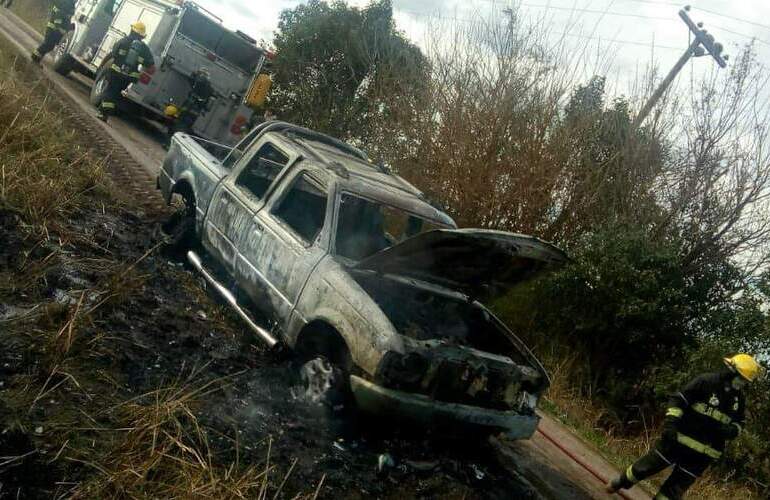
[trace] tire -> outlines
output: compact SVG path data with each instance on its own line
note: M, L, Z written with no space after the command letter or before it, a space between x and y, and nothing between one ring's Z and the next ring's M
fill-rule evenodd
M67 49L70 37L68 33L56 47L54 50L54 54L53 69L59 74L63 76L68 76L78 65L77 61L68 53Z
M168 236L169 240L165 247L164 252L167 256L176 260L180 260L184 261L188 251L195 248L197 242L196 237L195 219L194 215L190 215L186 210L181 210L173 214L163 226L163 230Z
M323 404L336 411L350 406L351 398L348 375L344 369L332 364L325 356L318 356L304 362L299 369L300 388L304 396L311 402Z
M97 107L99 106L104 98L107 88L108 80L107 80L109 68L109 64L104 64L98 71L93 85L91 89L90 98L91 104Z

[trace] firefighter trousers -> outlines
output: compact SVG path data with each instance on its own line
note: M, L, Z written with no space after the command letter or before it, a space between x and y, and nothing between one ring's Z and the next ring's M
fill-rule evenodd
M63 38L64 34L61 30L48 27L45 32L43 41L39 47L32 53L41 60L44 57L56 47Z
M122 93L133 81L130 77L126 75L113 70L109 70L106 79L106 87L103 94L99 110L106 115L116 115L118 104L122 97Z
M640 458L630 466L622 476L622 488L630 488L634 484L659 473L672 466L672 471L670 475L661 487L655 498L662 500L670 499L675 500L681 499L697 478L701 476L712 463L712 459L707 456L686 448L676 443L671 443L661 440L645 455Z

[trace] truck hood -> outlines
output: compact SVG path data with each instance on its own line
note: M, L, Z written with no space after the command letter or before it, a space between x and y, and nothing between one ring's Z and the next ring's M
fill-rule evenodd
M492 299L503 294L515 285L530 278L545 267L567 261L567 255L555 246L530 236L500 231L473 229L447 230L425 232L379 252L357 263L354 268L417 279L459 291L474 299L482 297Z

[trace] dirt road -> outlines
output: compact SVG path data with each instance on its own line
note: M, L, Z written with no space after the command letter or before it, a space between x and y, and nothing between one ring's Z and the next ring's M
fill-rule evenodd
M234 381L231 389L209 402L210 413L207 419L212 426L229 425L233 418L239 423L245 442L258 442L278 431L283 444L277 447L277 458L299 458L298 477L326 474L332 495L395 498L447 496L447 490L465 496L458 488L471 489L475 496L497 498L609 498L601 491L601 482L540 432L529 442L507 443L493 440L490 446L482 442L477 448L437 445L408 436L371 431L378 423L362 422L355 416L329 416L311 407L299 397L289 397L291 375L285 363L271 359L266 355L239 352L241 346L215 343L207 336L195 337L189 332L177 338L187 327L173 318L165 318L168 335L142 342L157 342L156 366L170 366L201 361L198 357L207 355L226 367L223 372L245 370L246 374ZM99 147L107 154L123 160L117 163L125 167L111 172L148 205L159 206L160 201L154 185L155 176L164 155L159 129L143 121L114 119L107 124L98 121L88 99L90 82L78 74L65 79L45 66L43 70L76 112L72 117L94 137L102 137ZM605 479L617 473L612 467L560 425L545 417L540 429ZM0 32L14 44L22 54L28 54L41 37L10 12L3 10L0 14ZM387 453L395 465L378 475L374 473L376 462ZM172 357L161 346L177 345L181 345ZM628 498L645 499L650 497L635 490ZM226 416L214 410L218 406L229 409ZM137 363L144 352L129 361ZM163 287L173 287L173 281Z

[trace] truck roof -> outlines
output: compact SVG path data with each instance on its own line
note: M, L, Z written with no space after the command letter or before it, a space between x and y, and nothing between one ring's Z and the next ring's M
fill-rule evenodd
M337 184L352 191L363 194L368 194L380 200L409 210L446 226L455 227L455 223L442 209L435 204L419 189L381 164L376 164L369 159L365 153L353 146L324 134L284 122L268 122L259 126L264 129L258 134L276 133L295 144L303 155L334 175Z

